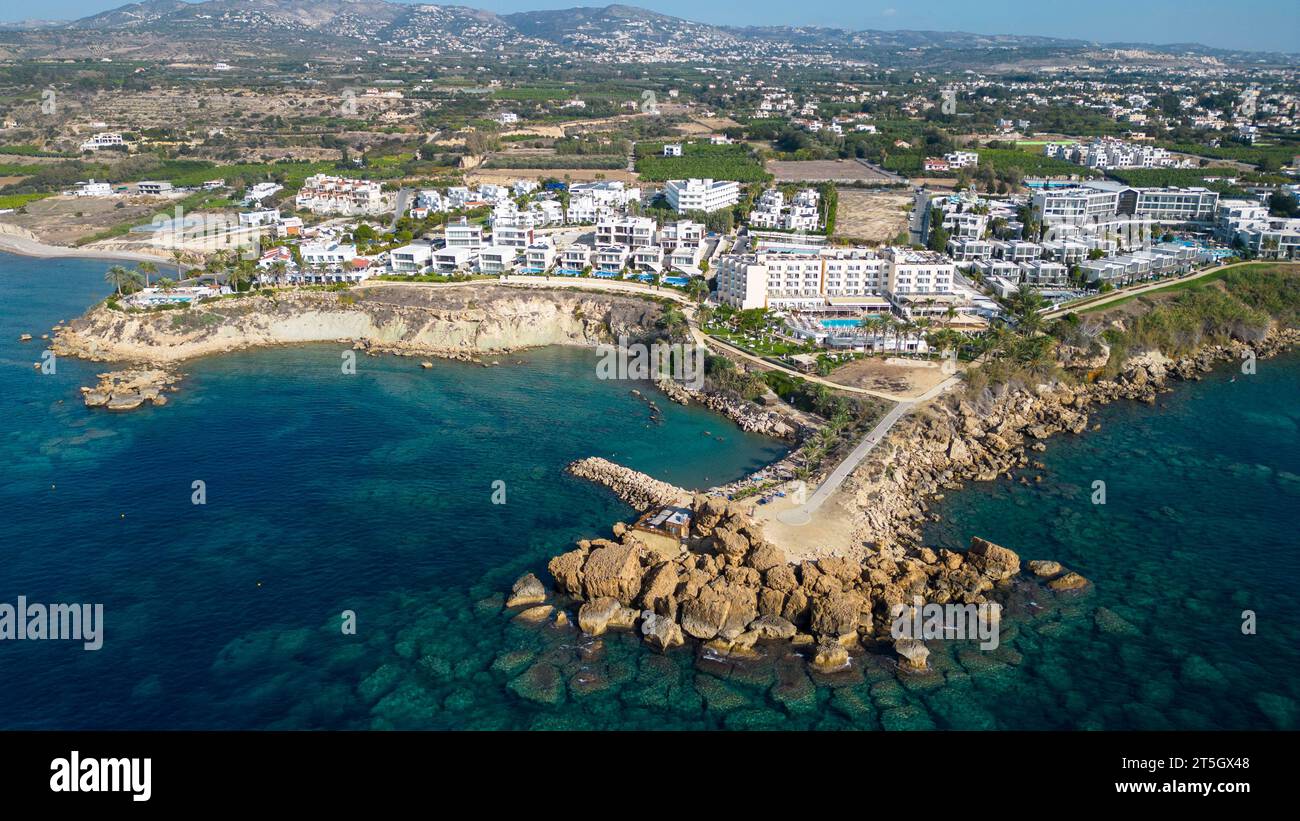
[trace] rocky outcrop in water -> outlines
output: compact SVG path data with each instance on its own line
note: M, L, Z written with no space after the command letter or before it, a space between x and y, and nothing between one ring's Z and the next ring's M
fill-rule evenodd
M169 390L175 390L174 385L180 377L164 370L152 369L131 369L99 374L96 386L81 388L85 405L94 408L103 408L113 411L135 410L147 402L155 406L165 405L167 401L165 393Z
M640 532L622 528L615 539L580 540L575 549L553 558L547 567L560 593L581 602L578 619L583 630L593 635L639 623L644 641L659 650L669 649L691 638L704 643L711 652L747 658L761 641L787 641L816 646L809 663L820 672L835 672L849 666L851 654L867 646L892 643L891 627L895 606L912 604L917 595L927 602L977 604L988 601L1020 574L1019 556L1005 548L978 538L965 554L946 550L880 551L861 561L840 557L790 564L780 547L766 540L755 522L737 506L719 497L697 495L691 501L692 525L683 550L670 555L647 544ZM928 652L920 642L897 647L906 665L922 670Z

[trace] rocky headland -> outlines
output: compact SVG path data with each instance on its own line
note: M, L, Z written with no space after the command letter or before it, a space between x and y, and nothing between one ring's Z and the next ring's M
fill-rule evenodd
M662 308L656 301L629 295L477 284L473 287L430 287L413 284L382 283L343 290L275 290L208 302L177 310L129 311L102 303L60 329L53 342L54 353L93 360L170 365L194 357L260 346L345 341L367 350L456 359L556 344L592 345L626 336L635 340L652 334Z
M649 544L635 530L616 522L613 539L584 540L547 564L556 588L553 594L531 573L518 581L510 599L514 606L543 607L568 621L565 604L576 604L578 627L594 636L611 629L637 629L647 644L663 652L696 639L708 653L741 659L757 654L762 641L783 641L806 647L810 666L827 675L850 667L853 653L892 651L901 671L924 672L929 652L923 641L891 634L892 613L915 602L976 605L1008 599L1018 587L1037 586L1045 596L1084 595L1090 586L1088 579L1048 558L1025 562L1011 550L976 537L965 553L924 547L919 539L932 502L969 481L989 481L1032 463L1028 453L1045 450L1047 439L1062 432L1081 433L1089 428L1088 410L1123 398L1150 403L1175 380L1197 380L1221 362L1264 358L1300 342L1300 331L1276 328L1260 341L1207 346L1177 361L1153 352L1127 359L1114 379L1096 379L1099 363L1078 358L1066 364L1086 369L1080 381L959 393L934 402L898 423L884 442L852 473L843 490L858 518L853 537L857 549L842 557L793 561L740 506L718 496L694 495L690 533L675 551ZM602 460L578 473L608 486L626 500L639 499L646 508L668 498L640 490L656 480Z

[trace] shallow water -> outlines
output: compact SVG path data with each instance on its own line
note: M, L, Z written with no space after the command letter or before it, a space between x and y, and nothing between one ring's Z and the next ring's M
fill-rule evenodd
M502 590L579 537L597 535L631 511L603 491L561 473L570 459L598 454L688 486L734 478L783 453L779 443L744 435L724 419L653 396L666 420L656 427L627 384L596 381L591 351L551 349L506 357L497 369L442 362L423 372L414 360L362 357L355 377L339 373L340 346L320 345L243 353L197 361L170 406L115 417L81 407L76 391L105 366L60 360L56 377L32 371L40 343L16 343L103 295L103 262L0 259L0 375L5 421L0 430L0 600L101 601L106 605L107 639L97 653L63 642L0 642L0 727L678 728L1178 728L1295 726L1300 695L1295 517L1300 508L1300 357L1266 360L1252 377L1217 376L1162 397L1158 411L1126 403L1101 410L1102 431L1052 442L1041 484L987 483L948 496L928 543L962 548L973 534L996 540L1031 558L1055 558L1093 580L1090 591L1060 596L1030 585L1013 597L995 652L952 642L932 643L934 673L900 677L887 656L863 656L847 674L812 676L798 653L774 646L762 660L734 664L688 647L660 656L626 633L584 640L571 631L517 624L501 609ZM1245 609L1258 614L1258 635L1240 634ZM206 481L208 504L190 504L195 479ZM358 634L342 635L340 613L357 614ZM1091 504L1092 481L1107 482L1106 505ZM490 503L495 480L506 482L507 504Z

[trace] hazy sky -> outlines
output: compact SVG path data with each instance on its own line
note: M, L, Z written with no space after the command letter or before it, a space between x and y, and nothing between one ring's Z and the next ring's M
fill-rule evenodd
M702 22L743 25L791 24L820 25L854 29L920 29L1057 36L1109 42L1128 41L1159 43L1197 42L1218 47L1300 52L1300 3L1295 0L1071 0L1028 2L1022 0L929 0L919 3L896 0L744 0L645 0L631 4ZM123 5L120 0L46 0L37 4L14 2L0 3L0 19L72 19ZM561 0L469 0L460 4L501 12L572 7L581 3ZM592 1L582 5L605 5Z

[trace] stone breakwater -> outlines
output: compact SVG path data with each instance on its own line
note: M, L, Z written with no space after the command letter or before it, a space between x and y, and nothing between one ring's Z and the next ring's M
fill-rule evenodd
M595 637L611 629L635 629L655 649L668 650L695 638L710 652L743 659L758 654L760 642L785 641L809 648L810 664L821 673L833 673L850 667L852 654L870 650L893 650L905 670L925 670L928 651L922 642L892 635L895 607L912 605L917 595L927 602L977 605L998 598L1015 584L1042 584L1039 573L1022 573L1019 555L1005 548L977 538L967 553L929 549L880 551L863 561L831 557L791 565L781 548L765 539L756 523L740 508L720 498L697 495L691 500L692 520L689 536L678 546L644 538L638 531L617 525L612 539L585 540L547 564L556 588L554 595L531 573L517 580L506 603L522 621L540 622L555 618L570 621L566 608L577 603L577 623L583 631Z
M1041 385L1034 389L1007 389L975 398L966 394L933 404L901 421L888 437L849 478L845 486L859 515L853 542L875 548L917 545L931 502L942 498L943 491L960 488L966 481L989 481L1031 464L1027 451L1043 451L1046 438L1062 432L1081 433L1087 429L1089 409L1123 399L1154 403L1158 392L1167 391L1170 380L1196 380L1222 361L1241 361L1246 353L1262 358L1300 342L1300 331L1282 330L1253 345L1238 342L1205 347L1195 354L1175 361L1157 354L1145 354L1128 360L1116 379L1074 384Z
M600 457L588 457L569 464L565 470L572 475L605 486L621 499L639 512L644 512L652 507L674 504L691 496L690 492L668 483L657 480L648 475L617 464Z
M732 420L744 431L785 439L797 439L802 433L799 425L779 413L761 408L753 403L716 392L693 391L670 379L661 379L655 384L669 399L679 404L686 405L693 401Z
M363 285L346 291L280 290L199 304L182 310L126 311L100 304L58 331L52 346L56 353L85 359L165 364L204 355L266 345L346 341L378 351L456 358L557 344L593 345L627 336L636 340L651 335L662 309L657 302L633 296L476 284L471 287L431 287L414 284Z

